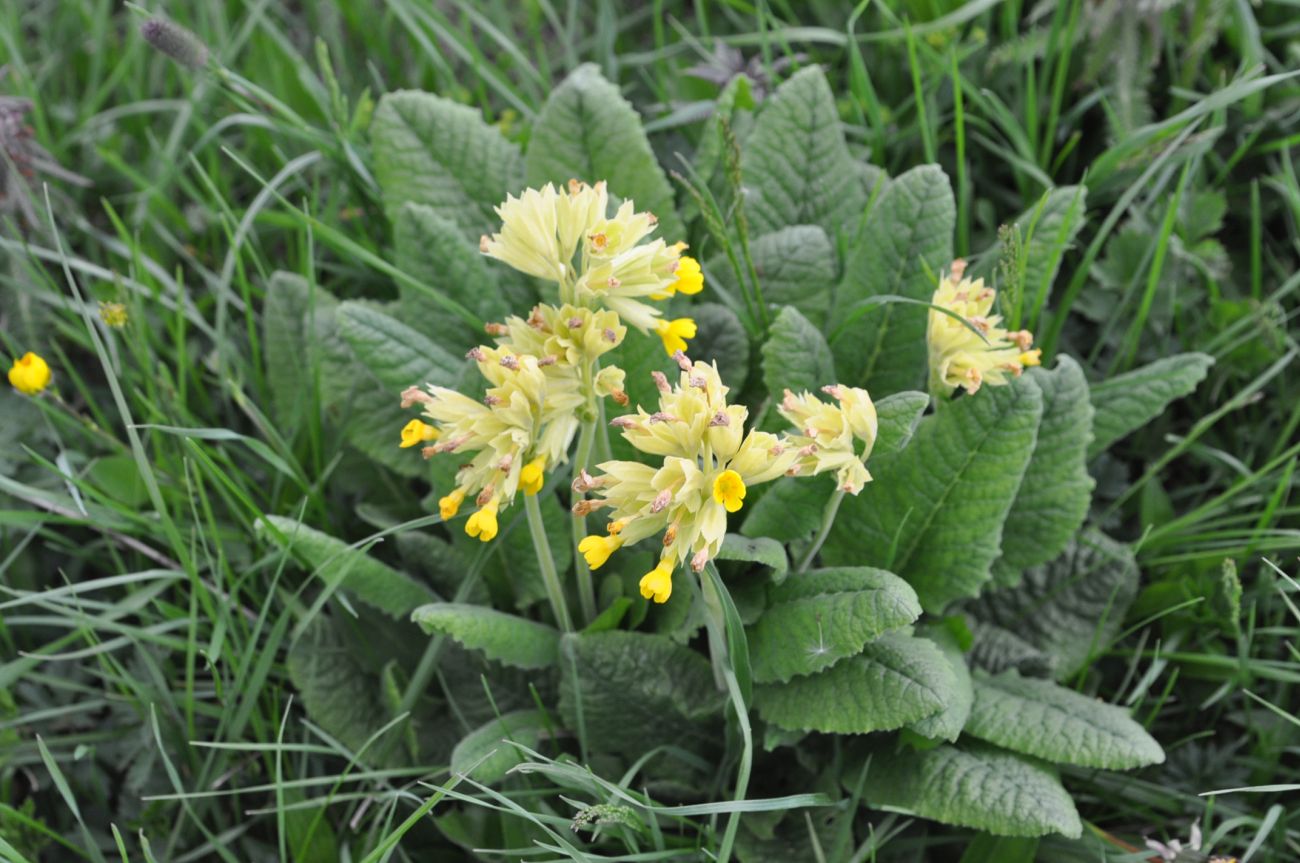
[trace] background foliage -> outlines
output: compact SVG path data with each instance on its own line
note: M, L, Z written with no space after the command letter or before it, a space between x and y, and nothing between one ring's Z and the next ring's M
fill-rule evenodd
M855 805L746 814L735 851L740 860L1124 859L1124 845L1182 834L1197 817L1218 852L1286 860L1300 836L1281 800L1294 789L1296 504L1291 499L1300 411L1294 368L1298 239L1296 16L1287 2L1096 3L714 4L229 3L159 8L200 35L223 71L187 72L138 37L139 14L105 0L20 1L0 9L0 88L31 100L33 139L88 184L54 176L27 194L5 162L0 341L11 356L35 348L56 368L58 399L0 394L7 446L0 454L0 789L0 852L16 859L408 859L547 844L557 860L659 849L663 859L697 859L721 834L739 743L717 752L723 704L681 604L648 613L638 599L621 623L678 640L608 630L560 643L548 626L494 638L504 612L527 613L544 595L520 512L490 549L433 528L427 492L441 480L395 447L396 391L417 379L457 385L475 322L527 305L530 287L472 250L502 191L529 182L607 175L614 190L661 214L669 237L688 232L713 281L698 308L704 350L745 398L838 376L882 394L920 386L920 319L887 305L842 325L865 296L927 296L938 266L967 255L1062 365L916 431L941 440L957 423L1008 422L1025 400L1077 406L1037 432L1059 441L998 512L935 509L937 519L901 520L887 498L926 479L916 440L873 470L878 481L842 513L823 559L852 565L855 544L903 534L890 564L916 591L871 574L819 594L839 603L893 602L899 626L987 573L1012 590L970 606L977 664L1026 676L972 677L971 728L993 743L1058 762L1051 736L1012 740L989 718L1024 709L1040 676L1128 709L1168 753L1164 764L1116 775L1081 757L1060 771L1074 804L1045 769L979 745L929 749L923 767L830 734L761 762L751 797L812 790L996 832L1001 825L918 808L915 783L956 770L987 770L986 790L1017 776L1048 826L1088 825L1083 839L1007 840ZM743 532L797 544L817 527L779 485L744 514ZM764 651L763 618L751 621L757 717L781 717L790 650ZM948 632L884 636L854 662L900 662L898 641L936 645L924 665L940 675ZM571 554L566 516L554 495L545 509L562 570ZM800 596L776 594L777 634L800 631ZM99 299L125 303L128 327L110 331L95 319ZM578 764L556 758L559 726L582 729ZM535 667L563 654L585 679L546 678ZM431 125L427 97L380 93L427 90L456 122ZM634 384L663 357L620 356ZM409 624L407 610L438 597L465 612L430 611ZM1061 571L1102 572L1062 599ZM652 752L634 774L604 753ZM762 744L786 745L797 732L771 721ZM1107 767L1142 751L1120 735ZM1004 520L1052 542L1016 543ZM853 633L846 657L882 633ZM1202 798L1201 792L1251 786L1255 792ZM986 489L998 471L961 480Z

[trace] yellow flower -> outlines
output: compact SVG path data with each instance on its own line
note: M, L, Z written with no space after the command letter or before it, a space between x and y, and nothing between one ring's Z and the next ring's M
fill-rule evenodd
M672 356L679 351L685 352L687 345L687 340L695 337L697 330L696 322L690 318L679 318L671 321L661 320L655 324L655 331L661 337L667 355Z
M1041 365L1041 349L1034 349L1020 354L1018 360L1023 367L1036 367Z
M465 491L458 488L453 491L439 500L439 509L441 517L445 522L456 516L465 497Z
M440 435L438 429L417 419L413 419L401 429L401 441L399 445L402 448L409 448L425 442L436 440Z
M665 580L676 562L687 564L697 573L720 551L727 528L727 514L741 509L748 487L779 477L794 465L797 454L775 435L760 431L745 431L746 407L727 405L725 388L714 365L678 357L682 370L677 386L670 386L665 375L655 376L660 393L658 408L653 414L639 407L637 413L615 419L626 440L641 452L662 458L660 465L629 461L609 461L599 464L600 475L585 479L580 491L600 490L599 506L611 508L608 532L622 541L618 547L629 546L662 532ZM591 508L592 501L578 501L578 507ZM585 541L588 548L596 548L595 542Z
M493 499L469 517L466 522L465 531L470 537L476 537L483 542L491 541L498 533L498 522L497 518L498 506L497 499Z
M616 535L609 536L589 535L578 544L578 551L583 554L589 568L595 570L604 565L612 554L623 544L623 540Z
M672 574L674 566L671 556L666 556L659 561L654 569L642 577L639 584L641 594L645 599L650 599L659 604L667 602L671 595L672 589Z
M124 327L128 320L128 314L125 305L115 302L100 302L99 309L101 320L108 326L117 329Z
M715 501L722 504L728 512L735 512L741 509L746 492L746 487L741 477L736 471L729 469L722 472L714 479L712 495Z
M703 275L699 263L692 257L683 255L679 259L675 270L676 280L669 288L669 293L676 292L689 295L698 294L703 288Z
M799 452L798 472L814 475L835 469L840 489L856 496L871 478L863 463L870 454L877 434L878 421L875 407L867 391L835 384L822 389L835 398L839 404L829 404L806 392L796 395L787 389L778 410L795 428L788 438L789 444Z
M519 487L525 494L530 496L535 495L542 489L544 480L544 471L547 458L543 455L535 458L526 464L521 470L519 482Z
M1025 367L1039 365L1040 350L1030 350L1034 336L1026 330L1011 332L1001 326L1002 317L993 313L995 291L984 284L983 279L971 280L963 277L965 262L958 259L941 279L932 299L933 304L948 310L952 315L930 309L927 330L931 393L945 398L960 386L972 395L985 383L998 386L1021 374Z
M15 360L12 367L8 373L8 379L11 385L20 392L27 395L36 395L47 387L51 379L51 371L46 361L35 353L27 352L19 359Z

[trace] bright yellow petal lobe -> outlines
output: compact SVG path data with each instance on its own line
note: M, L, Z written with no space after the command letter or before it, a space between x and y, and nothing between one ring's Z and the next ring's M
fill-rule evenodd
M678 292L689 295L698 294L703 288L703 275L699 264L694 258L687 256L682 256L679 261L675 272L676 280L669 288L669 292Z
M672 357L678 351L686 352L687 340L695 337L697 329L695 320L688 318L679 318L671 321L660 320L655 325L655 331L661 337L667 354Z
M664 557L655 568L641 578L639 585L641 594L645 599L650 599L659 604L667 602L672 592L672 580L673 562L671 557Z
M498 505L494 499L471 515L467 520L464 531L471 537L476 537L483 542L491 541L498 533L497 509Z
M590 569L595 570L604 565L615 551L622 546L622 540L616 536L609 536L589 535L579 543L578 549L583 555Z
M735 512L741 509L746 492L746 487L741 477L736 471L728 469L718 475L713 484L713 497L715 501L722 504L728 512Z
M413 419L401 429L401 448L409 448L438 438L440 433L436 427L425 423L418 419Z
M26 395L36 395L46 388L50 382L51 374L49 367L44 359L31 352L27 352L24 356L14 362L8 373L9 383L20 392Z
M465 497L465 492L459 488L439 499L439 509L441 517L445 522L455 517Z
M1041 349L1034 349L1020 354L1018 359L1021 365L1025 367L1035 367L1041 365Z
M543 487L546 460L545 456L538 456L524 466L521 471L519 480L520 488L526 495L536 495Z

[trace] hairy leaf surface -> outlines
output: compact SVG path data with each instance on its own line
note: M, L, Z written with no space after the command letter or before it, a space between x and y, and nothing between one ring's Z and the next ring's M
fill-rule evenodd
M497 611L489 607L457 603L434 603L418 607L410 618L428 633L446 635L466 648L480 651L488 658L517 668L540 669L553 666L556 662L560 636L559 631L545 624Z
M1104 703L1049 681L1020 677L1015 671L994 676L977 670L974 675L974 705L965 729L966 733L1007 749L1055 762L1086 767L1121 770L1162 762L1165 756L1159 744L1122 708Z
M754 680L759 683L784 682L796 676L812 674L862 651L866 644L886 632L913 623L922 612L914 592L904 581L886 571L862 567L818 570L796 575L769 591L769 606L747 631Z

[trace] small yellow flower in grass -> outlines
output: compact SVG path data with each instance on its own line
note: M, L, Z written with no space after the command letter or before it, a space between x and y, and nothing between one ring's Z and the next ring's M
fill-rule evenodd
M546 459L544 455L535 458L526 464L521 471L519 481L519 487L525 494L530 496L535 495L543 488Z
M679 318L671 321L661 320L655 324L655 331L661 337L667 354L671 356L680 351L684 352L687 347L687 340L696 337L697 326L694 320L690 318Z
M489 542L497 535L499 527L497 518L498 506L496 499L492 499L469 517L466 522L465 531L470 537L475 537L484 542Z
M128 313L124 304L115 302L99 302L99 313L102 321L111 328L120 329L124 327L128 320Z
M642 596L659 604L666 603L671 596L672 588L672 575L674 564L671 556L665 556L659 562L655 568L641 578L639 585Z
M20 392L26 395L36 395L47 387L51 379L51 371L45 360L33 352L28 352L14 362L8 373L9 383Z
M623 544L623 540L616 535L607 536L589 535L578 544L578 551L583 554L589 568L595 570L604 565L612 554Z
M465 490L457 488L439 500L439 509L442 520L446 521L456 516L465 497Z
M399 445L402 448L409 448L430 441L437 440L440 435L438 429L417 419L413 419L401 429L401 441Z
M1040 365L1041 350L1030 350L1034 336L1026 330L1010 331L1001 326L1002 318L992 312L996 293L979 279L964 278L965 261L957 260L942 278L931 302L952 314L946 314L936 309L930 309L927 330L931 392L938 397L946 397L959 387L974 395L983 384L1001 386L1022 373L1025 367Z
M719 474L714 480L712 494L715 501L723 505L727 512L736 512L742 508L746 492L746 487L741 477L736 471L728 469Z

